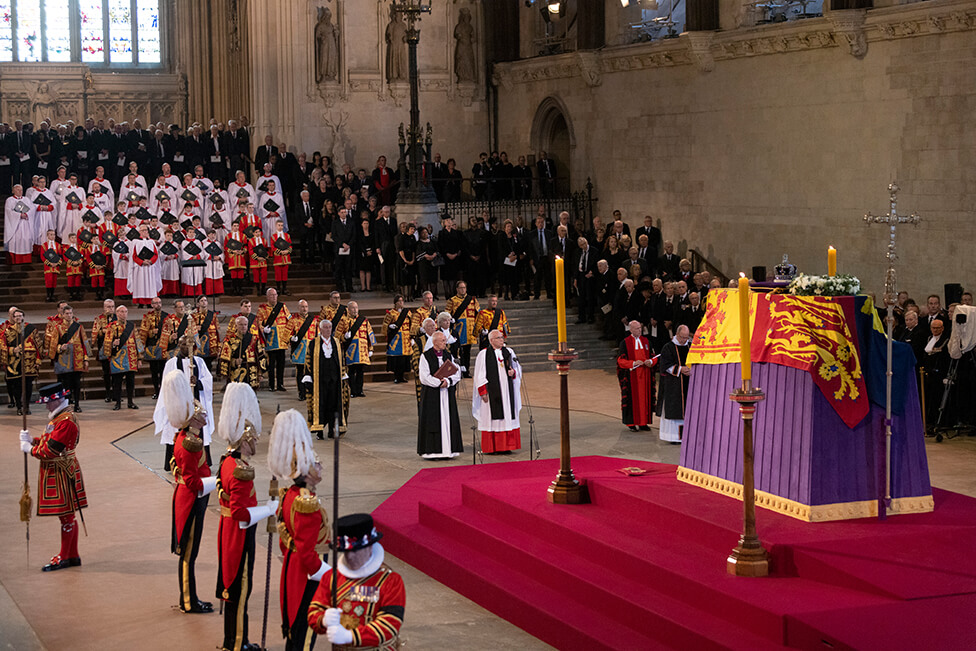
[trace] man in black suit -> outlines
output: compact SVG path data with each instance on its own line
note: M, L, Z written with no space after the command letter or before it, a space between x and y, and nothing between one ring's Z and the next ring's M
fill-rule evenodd
M204 140L205 169L207 170L207 175L211 180L218 179L226 180L227 176L226 160L226 144L225 139L216 125L211 125L209 134Z
M296 208L298 222L295 231L299 238L299 244L301 252L301 263L306 264L316 256L317 243L316 238L318 220L310 201L310 194L308 190L303 190L300 194L300 198Z
M940 298L937 294L933 294L927 297L926 305L927 313L921 321L923 326L930 327L933 321L938 320L942 322L944 330L951 331L951 325L950 320L946 311L942 309Z
M514 168L508 159L507 153L503 151L500 153L498 162L492 168L491 172L492 178L493 194L495 199L506 200L511 199L513 195L513 184Z
M230 165L228 179L236 178L236 171L244 171L247 178L247 163L250 159L250 141L248 133L242 128L236 120L229 120L228 125L228 130L224 135L222 144L224 148L224 156Z
M354 240L356 233L353 220L349 218L346 206L339 209L339 218L333 222L331 231L335 256L333 264L333 273L336 286L339 291L352 292L352 262L354 254Z
M256 174L262 174L264 169L265 164L271 162L273 156L277 157L279 153L279 148L273 145L273 138L270 134L265 136L263 145L257 149L254 155L254 166Z
M644 225L636 229L635 234L639 247L640 237L645 234L648 238L647 246L649 250L646 256L652 266L656 266L656 260L661 255L662 237L661 231L653 225L653 218L649 215L644 216Z
M571 290L573 278L572 265L575 258L575 250L576 246L569 234L568 228L562 224L556 227L556 234L551 239L548 246L550 255L549 265L551 270L555 268L555 257L561 257L564 261L564 281L566 296L567 308L572 298ZM552 298L555 303L555 293Z
M184 152L188 169L193 170L198 165L206 167L207 160L205 150L205 144L201 127L198 125L190 129L185 139Z
M433 161L430 165L432 187L439 203L444 201L444 195L445 181L447 177L447 167L446 163L442 162L440 152L433 153Z
M12 191L14 168L14 139L11 134L9 126L5 123L0 123L0 196L9 196Z
M518 200L526 200L531 199L533 174L531 168L527 165L525 156L518 156L518 164L513 168L514 184L514 198Z
M642 293L638 291L632 279L627 278L623 283L622 287L617 294L613 313L616 320L614 334L617 341L622 339L630 321L639 320L644 302Z
M533 293L536 300L540 299L541 289L544 284L548 296L552 297L552 270L549 264L549 244L552 234L546 227L544 217L536 217L536 228L526 235L529 245L529 256L531 263L535 270L533 281Z
M648 271L648 275L654 276L657 267L658 257L656 249L649 245L649 238L647 234L643 233L638 235L636 245L638 249L638 258L645 261Z
M181 133L181 128L175 124L169 124L169 133L163 136L167 151L167 162L170 163L173 174L182 179L183 175L190 169L187 165L186 146L186 139Z
M591 323L595 322L596 294L595 290L597 281L597 252L589 243L585 237L579 236L577 241L578 250L575 265L575 276L574 283L578 296L578 316L577 323Z
M148 170L149 155L149 147L152 141L152 136L149 131L143 128L139 119L133 120L131 131L130 129L126 135L128 156L127 160L136 162L140 169Z
M917 369L920 365L924 355L924 349L928 339L928 333L919 323L918 313L913 309L907 310L904 314L904 325L896 327L894 334L895 339L910 345L915 356Z
M397 256L396 249L396 238L399 233L398 222L392 214L391 206L384 206L379 209L378 215L372 225L383 258L382 269L382 276L385 291L392 292L396 290L396 280L395 273Z
M680 257L674 253L674 244L670 241L664 241L664 253L660 258L658 262L658 271L663 279L673 281L678 279L680 269L679 267L680 261Z
M491 173L491 168L488 160L488 156L487 152L481 152L479 156L479 162L475 163L472 168L472 185L476 199L480 201L488 198L487 195Z
M595 277L594 288L595 304L597 308L597 313L601 315L603 322L603 334L600 339L609 339L608 334L613 325L612 308L614 301L617 284L615 277L611 271L606 260L600 259L597 264L597 272ZM606 305L612 309L608 313L603 311Z
M162 130L156 130L153 135L153 139L149 148L150 161L149 166L150 173L155 177L161 172L163 163L169 163L171 158L171 152L166 143Z
M695 331L702 320L704 315L704 310L700 302L700 296L698 292L690 292L688 296L688 303L682 306L681 313L678 320L679 325L686 325L693 336Z
M550 198L554 196L556 191L556 181L557 175L555 163L549 159L546 151L540 151L539 155L539 159L536 164L539 187L541 196L546 198Z

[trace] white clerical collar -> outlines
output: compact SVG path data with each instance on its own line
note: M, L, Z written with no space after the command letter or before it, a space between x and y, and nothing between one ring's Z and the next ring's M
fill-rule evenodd
M684 344L678 342L677 334L672 339L671 341L677 346L685 346L689 345L690 341L690 337Z
M635 350L639 350L643 349L643 347L640 336L633 336L633 337L635 344Z

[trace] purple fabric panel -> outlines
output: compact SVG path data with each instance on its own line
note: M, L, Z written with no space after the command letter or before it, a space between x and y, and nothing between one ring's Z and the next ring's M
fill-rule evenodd
M810 505L875 499L878 495L883 450L884 410L873 404L869 416L854 429L847 428L805 371L773 364L754 364L754 382L766 392L766 400L758 404L754 427L757 489ZM728 393L741 384L738 364L696 365L692 375L681 462L685 467L728 480L742 483L742 425L737 406L728 399ZM917 389L913 381L907 391L908 403L902 416L895 416L892 449L893 497L931 495Z

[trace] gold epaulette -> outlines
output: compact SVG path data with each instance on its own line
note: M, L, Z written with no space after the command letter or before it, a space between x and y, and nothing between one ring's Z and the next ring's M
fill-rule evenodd
M182 441L182 445L185 450L191 453L200 453L204 448L204 444L203 439L187 432Z
M321 507L319 499L316 495L312 494L308 489L302 488L298 496L293 503L293 507L298 513L305 514L317 513Z
M255 477L255 471L253 467L238 459L233 474L234 478L243 481L253 481Z

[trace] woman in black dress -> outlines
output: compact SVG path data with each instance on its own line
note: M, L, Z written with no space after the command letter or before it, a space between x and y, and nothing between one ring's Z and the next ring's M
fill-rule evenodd
M428 226L420 226L419 231L419 241L417 242L416 255L419 279L419 290L421 294L425 291L431 291L435 300L437 299L438 270L437 261L441 260L436 243L429 236Z
M400 232L395 243L398 257L398 276L401 293L406 297L415 298L419 297L416 280L417 262L416 258L417 242L414 236L416 228L414 224L409 222L402 222L399 227Z
M519 293L519 263L522 246L511 220L505 220L502 231L498 237L499 262L498 275L504 300L515 300Z
M357 250L360 254L359 261L359 272L361 287L362 291L371 292L371 279L374 271L378 266L379 247L376 236L371 232L371 223L367 214L366 218L362 219L361 224L361 228L358 234L357 243Z
M38 176L43 176L50 182L52 172L51 157L52 150L50 141L47 137L47 133L43 130L39 130L35 137L36 139L33 145L34 160L36 161L36 168Z

